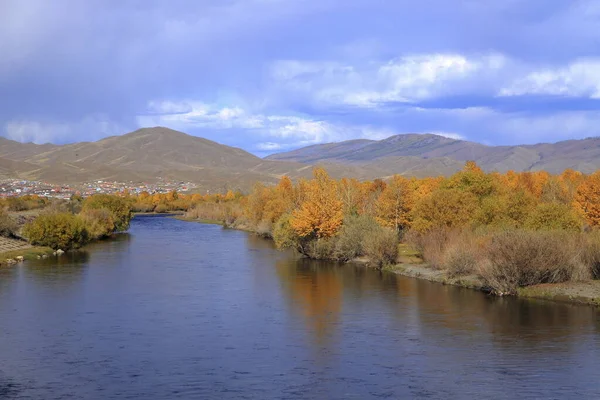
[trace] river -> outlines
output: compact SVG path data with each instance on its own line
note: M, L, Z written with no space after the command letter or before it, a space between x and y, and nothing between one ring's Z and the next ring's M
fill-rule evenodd
M129 233L88 246L84 251L0 269L0 399L9 399L319 399L424 398L437 399L529 399L600 399L600 312L592 307L491 297L478 292L407 278L358 266L309 261L275 250L270 242L243 232L162 217L135 217Z

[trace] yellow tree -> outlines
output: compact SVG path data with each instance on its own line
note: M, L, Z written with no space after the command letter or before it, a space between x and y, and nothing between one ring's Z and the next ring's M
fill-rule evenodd
M410 226L411 220L411 212L414 202L414 189L411 181L399 175L394 175L392 179L381 193L376 204L376 219L381 225L393 228L398 231L402 230Z
M294 206L294 197L295 195L293 185L290 178L286 176L283 176L278 184L274 187L270 189L267 195L267 199L265 205L264 217L267 222L273 224L283 215L291 211Z
M592 226L600 226L600 170L591 175L585 177L578 187L575 195L574 206L585 218L588 224Z
M360 213L362 206L363 198L363 194L361 188L361 183L355 179L351 179L343 178L339 183L339 194L340 198L343 203L343 211L344 215L355 215Z
M322 168L316 168L313 172L314 177L311 181L307 182L306 189L306 200L301 204L300 209L294 211L290 223L295 232L301 237L308 238L308 237L325 238L330 237L335 235L342 224L343 218L343 205L337 196L338 191L336 182L329 177L326 171Z
M439 189L417 203L413 211L414 217L413 228L422 232L436 227L454 228L464 226L470 223L473 219L478 206L478 197L469 191L462 191L458 189Z

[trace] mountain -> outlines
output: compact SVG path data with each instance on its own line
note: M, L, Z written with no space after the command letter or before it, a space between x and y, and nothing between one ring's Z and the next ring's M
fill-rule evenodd
M571 140L555 143L545 143L533 145L509 146L490 146L462 140L458 140L432 134L401 134L379 141L357 140L311 146L288 152L271 155L266 159L273 160L281 160L306 163L319 163L326 162L358 166L367 166L395 173L413 174L419 176L425 173L448 174L460 169L466 160L475 160L484 170L504 172L510 170L523 171L546 170L552 173L558 173L570 168L587 173L600 169L600 138L590 138L579 140Z
M568 168L589 172L600 168L600 138L566 141L557 143L520 146L491 146L429 134L414 134L398 135L379 141L361 139L311 146L285 153L277 154L262 159L238 148L231 147L163 127L141 129L119 136L110 137L94 142L83 142L65 145L22 143L0 137L0 179L15 178L60 183L75 184L97 180L131 182L156 182L159 178L193 182L202 190L250 189L255 182L276 183L285 174L294 179L311 177L313 166L323 165L333 177L354 177L360 179L385 178L395 174L420 177L451 174L461 169L467 160L474 160L487 170L505 171L511 169L521 171L544 169L556 173Z
M201 189L220 190L231 188L249 189L255 182L276 183L283 174L295 178L311 176L312 164L264 160L238 148L231 147L163 127L141 129L121 136L110 137L94 142L85 142L63 145L40 145L29 143L22 143L0 138L0 177L5 178L9 177L50 182L75 184L96 180L146 182L153 182L159 178L188 181L198 184ZM372 179L384 173L376 168L362 167L350 167L335 164L326 166L332 175L338 177L350 175L365 179Z

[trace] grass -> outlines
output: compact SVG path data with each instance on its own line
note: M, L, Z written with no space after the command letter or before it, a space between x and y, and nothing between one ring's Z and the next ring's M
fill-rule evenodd
M424 262L419 253L415 248L415 247L409 244L405 243L400 243L398 246L398 260L400 263L411 264L421 264Z
M0 253L0 264L6 264L6 259L14 259L19 256L23 256L25 260L30 260L37 259L38 256L47 255L53 254L53 250L47 247L30 247L25 249L17 250L13 250L5 252Z

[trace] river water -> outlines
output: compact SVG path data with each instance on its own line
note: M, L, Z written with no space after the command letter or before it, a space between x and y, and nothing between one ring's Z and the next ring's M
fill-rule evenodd
M85 251L0 269L0 399L368 399L372 398L491 399L600 399L600 311L591 307L490 297L478 292L411 279L358 266L313 262L274 249L270 242L239 231L161 217L135 217L129 233L89 246Z

